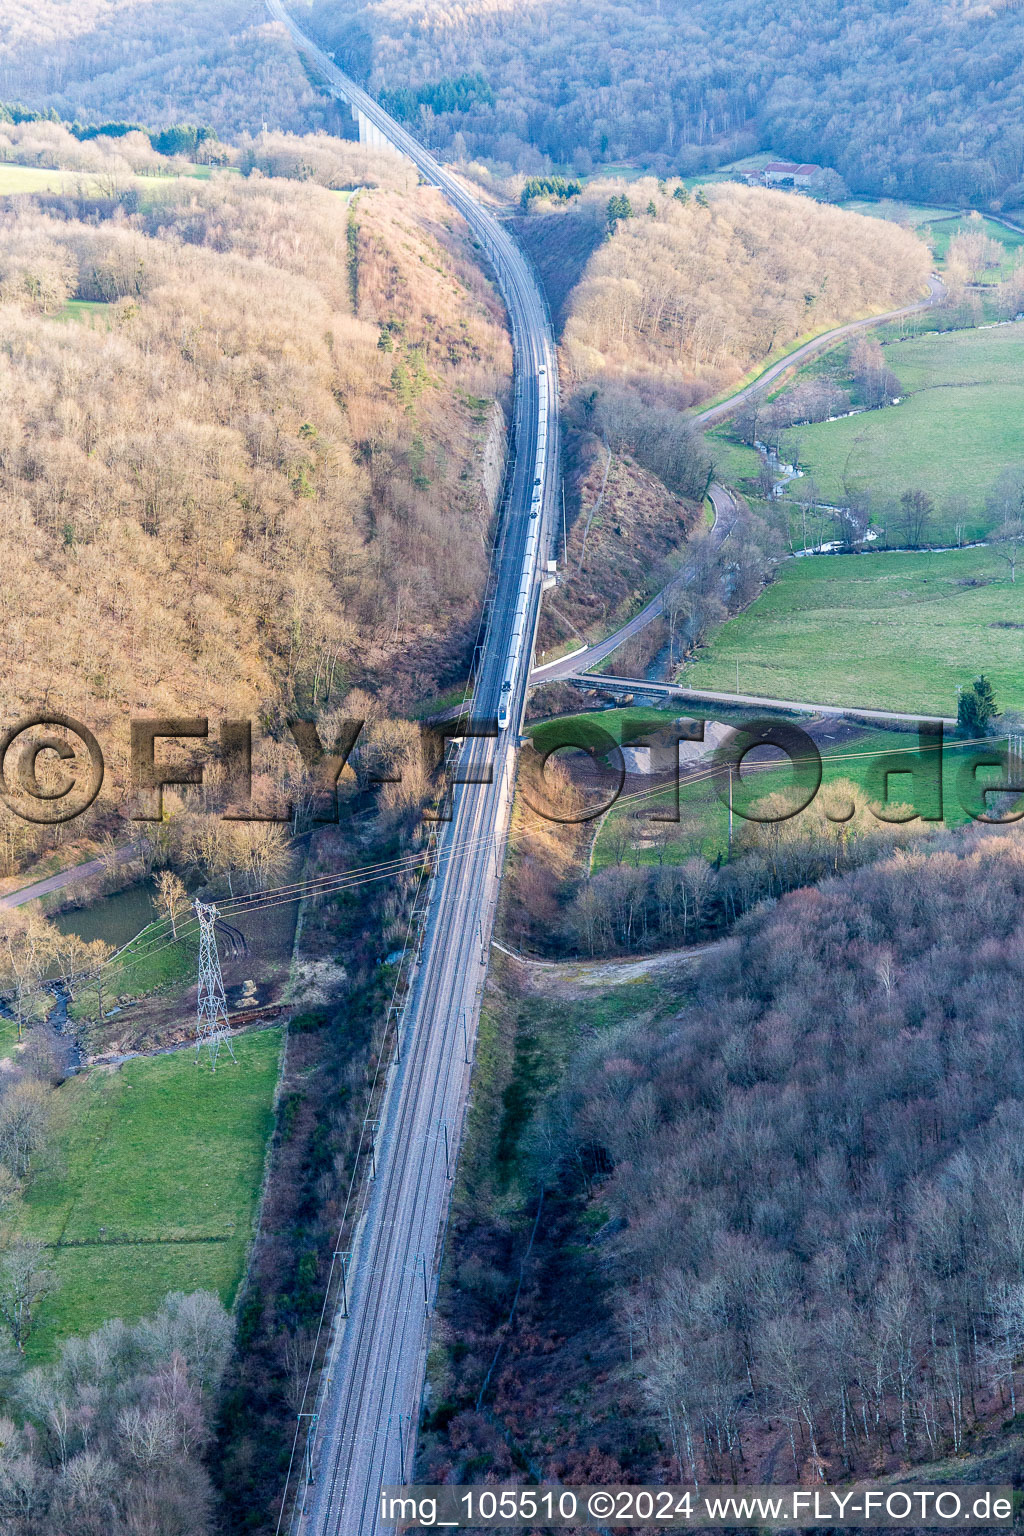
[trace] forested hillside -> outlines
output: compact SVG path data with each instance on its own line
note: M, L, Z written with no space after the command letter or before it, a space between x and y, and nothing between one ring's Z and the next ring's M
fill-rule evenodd
M302 132L334 121L334 109L310 85L281 29L270 22L261 4L255 6L245 0L74 0L6 0L0 39L0 100L23 102L32 107L55 108L62 117L92 122L113 118L158 125L185 120L209 125L222 135L259 131L262 125Z
M564 218L611 220L610 237L597 246L569 303L564 342L571 368L579 379L615 376L654 381L665 391L678 390L681 405L715 392L803 334L914 301L923 294L932 257L925 243L901 227L780 192L728 183L701 188L692 199L684 188L644 179L630 186L628 197L609 182L593 182Z
M761 148L833 166L857 191L1008 208L1024 205L1024 38L1013 0L941 9L916 0L894 9L878 0L858 0L832 11L803 0L770 17L744 0L646 0L626 8L597 0L471 0L460 6L430 0L313 0L311 20L325 44L432 143L459 156L483 157L514 171L534 172L554 163L586 171L630 158L658 172L689 174ZM311 87L282 31L242 0L88 0L71 11L57 0L11 0L0 45L0 97L94 121L111 116L157 124L186 119L208 123L223 135L269 127L296 130L339 121L336 107Z
M474 264L466 233L440 199L397 163L377 160L379 186L350 195L263 175L171 182L143 200L132 184L113 197L63 194L10 202L0 217L0 520L7 560L0 598L3 638L0 672L5 710L11 719L44 698L111 735L111 768L118 781L132 712L241 713L276 729L287 710L334 707L353 681L379 685L380 707L400 711L463 663L484 580L491 506L484 489L484 449L501 425L493 403L505 387L510 360L499 304ZM311 141L312 159L336 155L338 179L366 175L367 156ZM267 167L303 154L303 142L271 139L251 151Z
M684 410L738 381L801 336L919 299L932 261L928 246L903 227L780 192L728 183L703 185L693 195L681 181L640 178L623 191L621 183L597 177L584 187L557 178L526 183L516 232L534 260L562 329L569 558L563 584L545 602L540 649L604 628L668 579L685 528L692 537L713 464ZM728 548L746 575L730 577L730 590L748 602L766 571L768 539L736 535ZM720 573L708 582L709 605L687 598L690 644L722 606L717 601ZM656 627L645 638L655 650L668 643L669 635ZM648 526L652 491L657 508L655 538ZM629 663L641 668L649 658L635 654Z
M458 6L429 0L313 0L313 18L320 33L377 90L422 86L408 108L434 142L530 173L549 161L588 171L597 164L635 158L657 170L689 173L762 147L835 167L853 187L878 194L910 193L939 201L1012 205L1024 203L1024 32L1014 0L940 8L918 0L894 7L881 0L853 0L836 9L803 0L770 13L744 0L647 0L627 6L596 0L471 0ZM484 88L459 94L443 87L480 72Z
M801 889L746 919L689 980L679 971L655 1009L615 999L633 1018L611 1030L593 1027L613 1001L587 996L576 1056L558 1082L573 1010L528 996L545 981L524 978L515 1064L493 1176L522 1200L519 1228L485 1214L476 1167L463 1195L461 1238L447 1306L459 1347L443 1360L447 1404L428 1442L427 1469L461 1482L465 1459L484 1452L499 1468L511 1453L526 1458L536 1478L777 1482L887 1472L979 1447L976 1426L991 1424L1007 1483L1019 1472L1020 1442L999 1435L1018 1405L1024 1337L1024 1251L1021 1201L1024 1093L1018 1005L1024 860L1017 835L971 835L896 856L816 888ZM509 1128L513 1092L535 1095L553 1085L530 1134ZM473 1411L493 1346L481 1324L492 1316L504 1346L486 1397L494 1413ZM526 1246L542 1188L545 1214L534 1253ZM516 1279L520 1305L514 1329L503 1326Z

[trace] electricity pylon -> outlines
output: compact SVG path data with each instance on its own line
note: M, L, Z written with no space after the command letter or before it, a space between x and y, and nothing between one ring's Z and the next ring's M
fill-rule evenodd
M215 932L217 909L215 905L205 905L197 899L194 904L200 932L197 1007L196 1063L204 1044L209 1051L212 1069L215 1073L218 1053L222 1041L234 1062L235 1058L229 1037L226 998Z

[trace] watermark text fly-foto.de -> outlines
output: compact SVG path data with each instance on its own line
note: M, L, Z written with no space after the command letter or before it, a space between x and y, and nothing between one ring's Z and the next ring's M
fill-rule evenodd
M582 1527L744 1528L769 1529L926 1527L930 1529L1011 1526L1013 1517L1013 1493L1011 1487L899 1485L878 1486L807 1487L785 1486L692 1488L648 1485L614 1485L601 1487L412 1485L382 1487L379 1511L381 1523L396 1530L449 1528Z
M957 803L967 817L992 824L1012 823L1024 816L1024 765L1006 741L946 744L940 720L917 721L915 746L870 754L865 785L869 812L882 822L943 820L946 748L956 746L954 783ZM130 820L161 821L164 788L204 785L204 772L217 761L217 793L225 819L260 822L288 822L294 807L284 799L272 806L253 803L253 726L249 720L222 719L213 735L208 717L137 717L130 721ZM624 749L645 743L653 733L649 717L623 718L619 740L586 715L547 722L535 732L523 759L522 794L528 808L547 821L574 823L590 821L612 809L628 777ZM15 722L0 735L0 798L11 812L28 822L51 825L72 821L96 802L107 770L100 742L87 726L62 713L39 711ZM791 722L759 718L734 728L704 761L718 795L736 815L753 822L782 822L798 815L813 802L822 785L822 757L810 734ZM295 718L286 723L313 789L314 821L336 824L340 819L339 781L363 744L365 720L343 719L325 744L315 721ZM444 766L444 789L439 806L424 812L435 819L450 819L454 785L493 782L493 766L482 752L470 764L451 752L452 743L500 738L497 719L466 717L419 725L423 766L428 776ZM680 742L704 742L705 721L681 719L655 733L662 746L676 742L674 765L663 777L664 802L649 813L655 821L680 821ZM590 793L585 806L568 809L553 790L546 769L556 754L568 752L585 760ZM789 777L782 789L768 798L746 760L761 749L757 767L781 767ZM363 776L365 788L401 781L401 767L375 771L371 755ZM173 746L206 742L208 758L172 756ZM836 823L851 820L855 806L829 803L825 816Z

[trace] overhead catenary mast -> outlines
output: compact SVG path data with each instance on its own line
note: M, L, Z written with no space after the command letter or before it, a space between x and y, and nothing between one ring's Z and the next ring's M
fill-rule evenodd
M215 931L218 913L215 905L206 905L197 899L194 904L200 932L197 1004L196 1064L204 1044L209 1052L212 1071L216 1070L217 1057L221 1043L225 1045L232 1061L236 1060L231 1046L225 992Z

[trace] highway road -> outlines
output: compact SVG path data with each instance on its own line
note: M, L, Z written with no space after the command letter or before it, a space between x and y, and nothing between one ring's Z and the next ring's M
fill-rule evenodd
M444 825L423 942L400 1026L400 1062L391 1066L372 1157L376 1170L355 1234L347 1270L348 1316L335 1316L327 1362L315 1400L304 1402L302 1420L290 1489L281 1517L303 1536L354 1536L383 1530L377 1515L381 1485L404 1482L412 1472L430 1314L457 1150L469 1091L473 1048L509 814L510 792L540 597L539 570L531 574L525 655L512 697L510 728L495 738L466 739L455 772L467 781L453 791L452 819ZM512 644L512 621L526 556L530 506L539 469L542 482L540 566L550 547L558 469L558 404L555 349L546 307L529 265L508 233L462 184L309 41L277 0L266 3L332 91L349 102L455 206L490 259L509 312L515 358L514 456L495 563L487 624L474 690L473 721L496 720ZM542 400L546 400L547 455L538 463ZM306 1465L306 1425L313 1425Z

